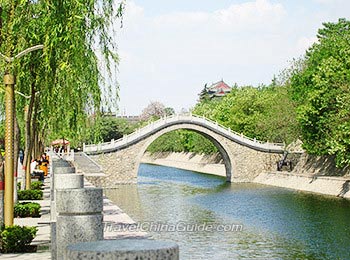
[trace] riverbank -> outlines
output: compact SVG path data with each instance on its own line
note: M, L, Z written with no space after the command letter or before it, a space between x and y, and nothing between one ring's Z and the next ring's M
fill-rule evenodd
M269 185L287 188L296 190L316 193L350 199L350 180L349 167L339 168L336 167L334 157L328 156L315 156L303 154L300 157L298 162L292 172L274 172L262 173L255 178L253 182L261 184Z
M262 173L254 179L254 183L280 187L309 192L333 196L350 199L350 178L339 177L321 176L300 175L292 173L284 172L270 172L266 173Z
M219 154L209 155L190 153L171 153L167 152L157 153L152 154L146 151L141 161L142 163L153 164L171 167L203 173L225 177L226 177L226 173L225 166L220 155Z
M333 160L329 157L318 157L310 156L303 154L298 163L292 172L264 172L258 175L253 181L255 183L274 186L291 189L339 197L350 199L350 176L348 168L340 169L335 167ZM226 176L225 167L220 156L216 155L202 155L191 153L160 153L154 154L146 153L142 159L142 163L154 164L188 170L225 177Z

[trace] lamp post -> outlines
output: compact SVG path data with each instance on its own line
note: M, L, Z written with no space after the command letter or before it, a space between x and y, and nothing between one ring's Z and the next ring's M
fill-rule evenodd
M5 172L4 176L5 180L4 205L4 224L7 226L13 226L14 210L14 200L13 196L14 190L14 115L15 111L14 102L14 90L15 80L14 76L9 72L5 72L4 76L5 92ZM19 53L13 57L8 57L0 53L0 56L5 59L6 62L10 64L15 60L23 56L32 51L43 49L44 45L36 45L25 50Z

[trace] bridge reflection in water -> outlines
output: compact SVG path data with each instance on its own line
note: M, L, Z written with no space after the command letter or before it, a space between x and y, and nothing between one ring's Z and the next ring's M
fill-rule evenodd
M348 219L350 215L350 201L297 192L274 187L243 183L226 183L223 178L161 166L141 165L139 173L139 182L137 187L125 185L121 188L106 190L106 194L113 200L137 222L176 224L180 223L201 225L205 223L213 226L239 224L243 225L243 231L232 230L226 232L214 229L209 231L201 230L197 232L174 230L153 231L149 232L154 238L168 239L177 242L180 246L181 259L238 259L242 258L251 259L255 258L266 259L350 259L350 235L350 225Z

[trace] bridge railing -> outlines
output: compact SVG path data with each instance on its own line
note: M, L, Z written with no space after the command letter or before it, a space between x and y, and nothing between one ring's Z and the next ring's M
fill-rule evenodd
M97 147L97 151L101 151L109 149L113 149L126 144L130 142L134 141L157 128L161 127L165 124L170 123L176 121L178 121L181 116L179 115L171 115L173 116L164 117L152 122L145 126L141 128L137 129L132 133L128 135L125 135L121 138L117 140L112 140L109 142L100 143L96 145L97 144L85 145L84 143L83 151L89 152L92 151L96 151Z
M101 152L109 150L117 149L119 147L124 146L148 134L156 129L160 129L167 125L180 121L187 121L214 129L219 132L233 138L235 140L239 141L244 144L248 144L253 147L256 146L267 150L272 149L278 150L284 149L285 145L282 143L273 143L260 141L243 135L243 134L232 131L231 129L221 125L216 122L202 116L192 115L193 114L183 115L177 114L170 116L161 118L156 121L154 121L147 125L134 131L132 134L126 135L121 138L117 140L112 140L109 142L87 145L84 144L83 151L88 153L91 152Z
M270 145L283 147L286 145L283 143L273 143L273 142L257 140L256 138L251 138L244 135L235 131L233 131L229 128L219 124L219 123L203 116L192 115L192 117L198 118L198 119L203 121L204 122L209 122L213 128L214 128L218 130L222 129L227 131L226 132L232 135L234 135L238 138L240 138L243 140L249 140L254 143L266 144L270 144Z

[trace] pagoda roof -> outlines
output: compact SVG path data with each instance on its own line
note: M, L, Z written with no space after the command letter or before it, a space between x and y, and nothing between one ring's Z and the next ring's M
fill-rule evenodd
M226 92L226 91L230 91L231 89L231 87L230 87L222 80L218 82L211 85L208 89L209 91L213 91L215 92L219 90L222 91L222 90Z

